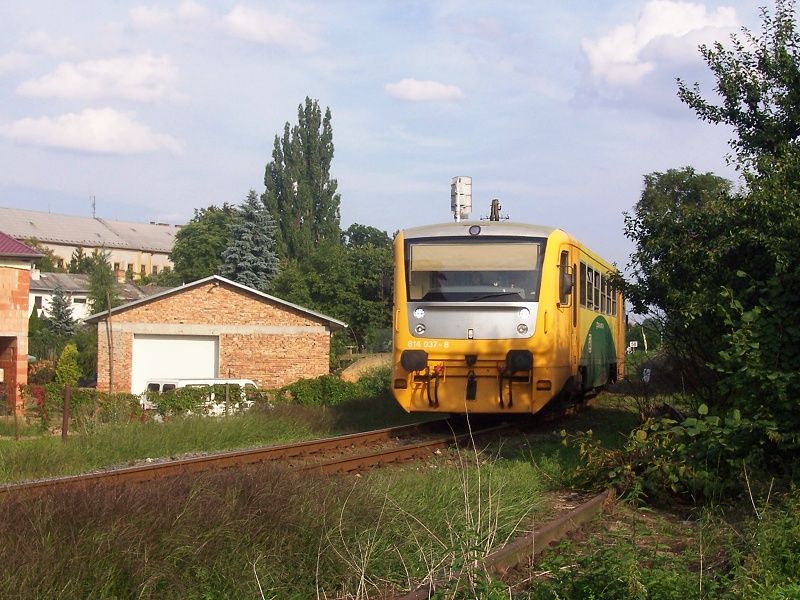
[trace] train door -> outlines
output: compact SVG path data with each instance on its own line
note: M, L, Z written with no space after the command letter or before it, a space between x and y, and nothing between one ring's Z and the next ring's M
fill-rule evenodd
M560 351L564 354L559 362L565 367L564 382L577 375L578 354L579 350L577 325L578 317L578 295L577 278L578 248L571 245L564 245L560 248L559 257L559 298L558 305L560 321L564 324L561 330L563 336L560 345Z

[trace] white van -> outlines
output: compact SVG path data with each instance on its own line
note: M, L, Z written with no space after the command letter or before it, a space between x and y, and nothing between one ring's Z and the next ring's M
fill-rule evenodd
M254 402L247 397L248 392L255 392L258 386L250 379L190 378L155 378L147 381L146 390L140 396L143 408L147 410L155 409L156 405L148 399L148 393L164 393L187 387L202 387L226 385L235 385L239 387L240 398L230 400L238 400L245 408L249 408ZM216 416L225 413L225 397L215 399L215 393L211 392L206 406L209 415Z

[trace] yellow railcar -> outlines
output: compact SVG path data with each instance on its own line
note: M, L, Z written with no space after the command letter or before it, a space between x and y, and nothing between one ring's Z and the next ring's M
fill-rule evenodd
M394 244L395 266L392 385L395 398L405 410L451 413L535 413L557 396L576 399L621 377L624 367L624 302L621 294L612 287L609 276L615 268L560 229L502 221L465 221L407 229L397 234Z

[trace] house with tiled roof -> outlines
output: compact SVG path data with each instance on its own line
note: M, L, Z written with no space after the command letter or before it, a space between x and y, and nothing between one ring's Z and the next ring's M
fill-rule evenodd
M29 296L29 310L31 314L35 309L38 317L46 317L50 315L53 298L59 288L63 291L72 315L73 319L81 321L87 318L91 313L89 298L91 284L89 275L83 274L41 272L37 269L32 269ZM133 281L127 281L124 272L118 270L117 275L116 295L122 303L138 300L165 291L170 288L147 285L140 285Z
M18 241L36 240L41 246L53 252L60 266L68 264L75 251L80 249L88 256L96 249L109 252L109 260L115 271L127 272L136 277L146 275L151 276L172 267L169 255L174 243L174 238L180 226L154 222L142 223L76 216L0 207L0 229Z
M27 383L28 333L28 311L30 274L35 259L42 257L40 253L0 231L0 387L5 398L8 412L21 413L23 409L19 386Z

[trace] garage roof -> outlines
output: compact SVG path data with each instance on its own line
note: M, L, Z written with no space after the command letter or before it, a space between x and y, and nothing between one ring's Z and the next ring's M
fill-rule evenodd
M191 288L200 286L210 282L222 283L255 295L279 305L286 307L327 322L332 329L343 329L349 327L346 323L334 318L259 291L255 289L238 283L218 275L213 275L175 288L118 306L110 310L95 314L84 320L88 323L94 323L104 320L109 314L113 315L135 306L154 301L164 297L176 294Z

